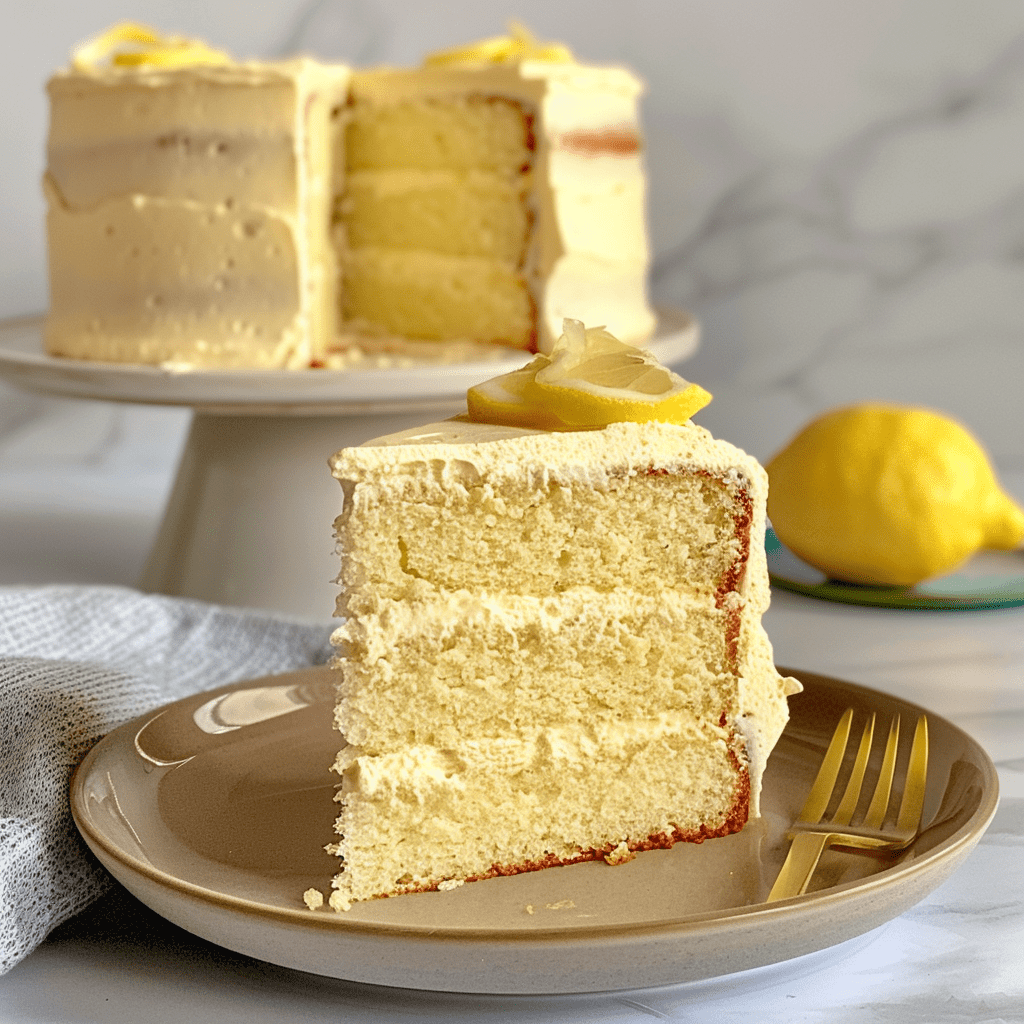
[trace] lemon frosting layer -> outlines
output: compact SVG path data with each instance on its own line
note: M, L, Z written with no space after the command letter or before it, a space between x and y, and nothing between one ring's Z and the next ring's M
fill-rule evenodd
M51 305L46 327L47 350L58 355L116 361L192 363L215 366L308 366L336 337L335 260L328 224L333 197L330 166L334 115L347 96L348 71L304 60L287 63L183 67L92 68L62 72L50 80L51 120L46 177Z

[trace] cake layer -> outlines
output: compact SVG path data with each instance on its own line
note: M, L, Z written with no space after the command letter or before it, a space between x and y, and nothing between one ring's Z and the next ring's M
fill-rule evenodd
M344 319L368 325L370 333L381 332L395 336L436 340L461 339L497 343L518 348L531 348L535 338L535 320L531 298L524 278L513 265L475 257L460 257L420 251L381 248L349 250L343 258L344 286L342 305Z
M739 762L728 732L687 715L667 715L595 726L584 733L572 728L538 730L527 739L469 740L448 749L413 745L382 757L367 756L349 747L342 750L335 768L342 773L341 810L336 829L342 837L336 848L344 867L333 883L345 899L365 899L387 894L433 888L448 880L469 880L597 858L617 851L646 849L738 831L746 820L748 775Z
M375 173L355 172L349 175L341 214L348 246L356 250L369 247L430 251L446 255L490 258L515 268L524 260L529 236L529 218L525 205L529 179L524 175L512 180L499 175L476 170L465 172L440 171L422 172L399 170Z
M422 590L423 580L434 588L491 590L503 587L532 595L550 595L584 584L605 592L624 586L646 590L645 580L656 570L664 586L713 595L742 551L734 520L744 515L744 507L719 481L701 476L624 475L597 489L583 483L525 480L519 490L496 492L484 482L446 489L434 479L409 480L407 492L382 501L355 488L351 505L359 504L360 532L346 542L341 577L350 596L366 583L392 599ZM416 545L412 538L434 525L446 533L444 550Z
M741 574L747 555L745 537L751 514L748 487L763 488L763 472L752 461L730 462L732 447L721 445L696 428L648 428L619 424L605 431L555 435L509 430L503 442L491 443L492 430L476 424L452 422L431 432L428 427L394 437L412 447L399 453L388 444L344 451L333 463L335 474L349 482L338 530L342 545L342 614L364 585L393 600L422 591L424 583L435 589L505 590L542 597L582 585L604 592L627 586L644 593L651 584L688 593L714 594ZM717 471L681 472L697 461L698 454L717 456ZM446 538L443 546L415 542L436 532ZM358 530L347 528L351 517L358 519ZM660 437L660 450L650 443Z
M466 734L480 739L524 735L537 728L575 724L587 735L635 715L637 708L651 707L719 720L723 714L733 719L738 708L738 684L729 643L730 613L709 601L690 601L667 590L652 596L623 588L607 594L581 587L551 599L463 592L423 601L369 600L335 635L343 678L336 719L347 741L372 754L409 744L455 747Z
M368 102L363 97L363 86L366 76L358 73L353 78L353 105L345 138L345 162L351 171L393 169L491 171L513 179L532 163L533 140L528 116L520 103L499 95L475 95L425 96L392 102Z

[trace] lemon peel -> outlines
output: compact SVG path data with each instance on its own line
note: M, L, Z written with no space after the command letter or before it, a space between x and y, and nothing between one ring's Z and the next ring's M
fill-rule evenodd
M508 35L485 39L474 43L435 52L428 55L424 61L424 66L445 66L467 64L510 64L525 60L534 60L555 63L572 63L575 57L568 48L558 43L543 43L536 39L526 27L517 22L510 22Z
M769 477L768 515L781 542L832 579L868 585L909 586L952 570L982 548L1012 549L1024 542L1024 512L1001 488L985 452L966 428L946 416L927 409L871 403L864 403L827 412L807 425L766 466Z
M525 367L475 386L466 393L470 418L480 422L549 430L599 429L614 422L645 422L655 420L682 424L711 401L712 396L700 386L687 381L659 363L652 353L620 341L602 327L587 329L579 320L565 319L562 334L548 355L539 355Z
M126 67L141 66L179 67L202 65L222 65L231 63L231 57L226 53L209 47L204 41L175 36L164 36L152 28L132 22L123 22L114 25L98 36L75 49L72 59L72 67L79 71L92 70L108 60L112 66Z

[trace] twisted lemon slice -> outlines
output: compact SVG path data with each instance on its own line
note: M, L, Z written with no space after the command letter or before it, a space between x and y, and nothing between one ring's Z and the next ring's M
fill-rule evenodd
M205 42L174 36L164 36L152 29L135 23L125 22L113 26L100 35L77 48L72 59L72 66L78 71L90 70L108 59L113 66L144 66L180 67L202 65L221 65L231 63L230 55L209 47Z
M574 62L573 53L560 43L541 43L521 24L513 21L509 26L509 35L482 40L478 42L433 53L425 58L424 64L428 66L443 66L463 64L506 64L528 59L557 63Z
M535 379L537 371L551 362L546 356L538 356L530 364L516 371L491 379L473 387L467 393L467 404L470 418L478 422L551 430L567 430L573 428L545 405L543 394L536 386Z
M705 389L686 380L660 364L652 353L620 341L602 327L586 329L579 320L565 319L562 334L548 355L539 355L525 367L487 381L470 389L466 395L470 418L479 422L553 430L598 429L614 422L639 422L654 421L683 423L713 399Z

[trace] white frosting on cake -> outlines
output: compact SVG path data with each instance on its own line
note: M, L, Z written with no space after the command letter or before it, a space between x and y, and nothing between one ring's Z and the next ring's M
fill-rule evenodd
M756 460L729 443L715 439L707 430L691 423L680 425L657 423L614 423L603 429L557 432L473 422L464 416L375 438L356 448L344 449L330 458L331 471L338 479L373 483L385 490L394 486L406 472L419 473L419 463L434 463L434 476L447 483L471 482L483 476L497 485L529 478L538 489L545 488L549 481L576 480L601 489L613 475L634 474L655 465L670 464L681 469L699 469L750 488L754 505L762 508L760 524L755 523L763 538L768 475Z
M333 250L329 244L331 112L346 101L348 69L301 61L178 68L95 68L60 72L50 80L51 118L46 179L51 296L45 339L50 352L77 358L238 366L306 366L332 343L336 332Z

